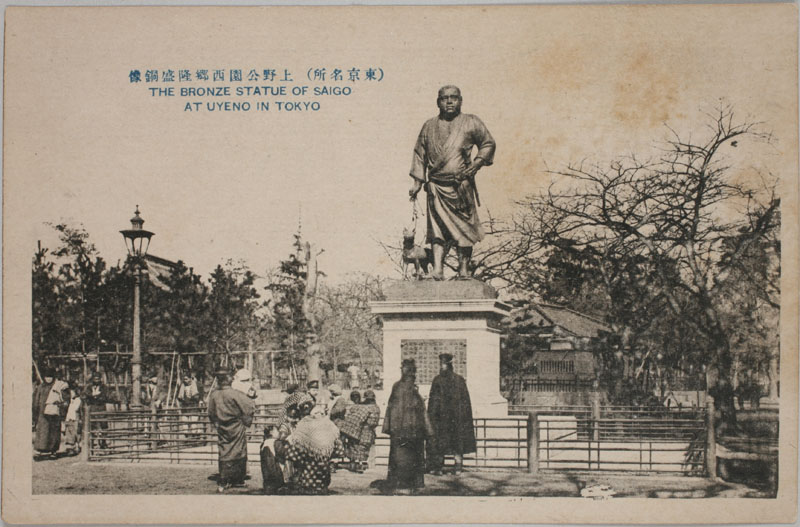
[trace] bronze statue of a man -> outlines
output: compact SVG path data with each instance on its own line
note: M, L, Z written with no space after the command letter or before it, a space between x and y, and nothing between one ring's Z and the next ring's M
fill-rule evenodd
M473 245L484 237L476 207L480 204L475 185L475 175L481 167L492 164L496 145L489 131L480 119L473 115L461 113L462 96L458 87L445 85L438 92L437 104L439 108L439 115L427 121L423 126L416 143L410 175L414 179L409 193L411 200L415 200L418 193L424 187L427 193L427 242L432 243L433 265L432 277L437 280L443 280L443 262L450 247L456 245L458 253L460 278L470 277L469 266ZM477 154L472 158L472 147L477 147Z

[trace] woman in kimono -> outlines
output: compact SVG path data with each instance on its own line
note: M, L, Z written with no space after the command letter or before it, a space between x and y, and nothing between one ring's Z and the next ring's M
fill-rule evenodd
M34 449L41 456L47 456L55 458L60 446L62 410L66 407L63 392L69 386L64 382L57 379L54 370L47 368L43 370L43 382L38 385L34 391L33 398L33 418L35 426Z
M414 359L404 359L402 363L402 379L394 384L388 403L382 431L390 436L390 447L388 473L388 481L391 488L396 489L396 494L412 494L424 485L425 461L425 440L433 434L425 411L425 405L415 383L416 375L416 367Z
M370 451L374 443L376 436L375 429L380 421L380 410L376 403L374 390L367 390L364 394L364 401L360 404L355 404L348 408L346 418L341 428L342 434L345 439L345 454L350 460L349 470L360 473L366 469Z
M285 445L281 445L281 455L291 462L292 472L288 482L293 493L305 495L318 495L327 494L331 479L331 459L335 456L340 456L344 453L339 436L339 430L330 420L327 416L319 414L311 415L312 406L304 403L301 407L302 418L292 432Z

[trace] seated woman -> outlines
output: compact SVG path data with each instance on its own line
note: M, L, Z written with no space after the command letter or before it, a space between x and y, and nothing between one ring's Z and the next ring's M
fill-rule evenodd
M273 444L273 452L275 457L275 461L281 465L284 483L289 484L292 478L293 472L293 466L287 455L291 436L295 428L302 417L309 414L314 406L314 400L308 395L302 392L298 392L293 396L291 401L287 401L283 414L279 420Z
M367 390L364 394L363 404L355 404L348 408L347 414L341 429L342 435L345 439L345 454L350 460L349 470L360 473L365 470L371 449L376 437L375 429L380 421L380 410L376 403L374 390Z
M287 460L291 462L292 472L289 482L291 489L294 493L307 495L322 494L327 494L331 479L331 458L335 455L342 455L343 450L339 435L339 430L326 415L310 415L313 406L303 404L300 408L302 418L289 437L284 453Z
M260 460L262 476L262 487L263 493L269 495L279 493L285 485L283 469L278 461L275 451L275 445L273 436L277 436L277 428L273 431L272 427L264 427L264 439L260 448Z

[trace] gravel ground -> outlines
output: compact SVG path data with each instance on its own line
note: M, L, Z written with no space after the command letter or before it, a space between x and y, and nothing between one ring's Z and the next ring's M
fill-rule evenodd
M426 487L419 493L425 495L579 497L605 496L612 493L617 497L698 498L709 497L768 497L763 491L738 484L691 477L669 476L547 473L534 476L523 472L467 470L459 478L452 475L425 476ZM63 457L56 460L33 461L33 494L160 494L199 495L216 493L216 465L81 462L75 457ZM330 490L333 495L380 495L385 475L385 467L377 467L358 475L341 469L333 474ZM227 494L261 495L261 476L259 466L252 462L249 466L250 477L245 488L230 489Z

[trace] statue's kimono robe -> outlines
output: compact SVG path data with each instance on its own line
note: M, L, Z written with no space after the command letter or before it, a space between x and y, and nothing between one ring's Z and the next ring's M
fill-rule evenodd
M247 451L247 440L246 433L253 420L255 408L253 400L243 393L228 386L226 386L211 393L208 403L208 412L210 421L216 426L218 434L219 467L220 481L223 485L243 483L246 473Z
M431 118L423 125L415 147L410 176L422 182L426 182L428 213L427 242L450 243L463 247L471 247L484 237L477 211L473 181L460 179L459 174L473 163L471 156L473 147L477 148L476 159L481 157L485 166L492 165L496 145L490 133L478 117L468 114L460 114L450 121L440 117Z

